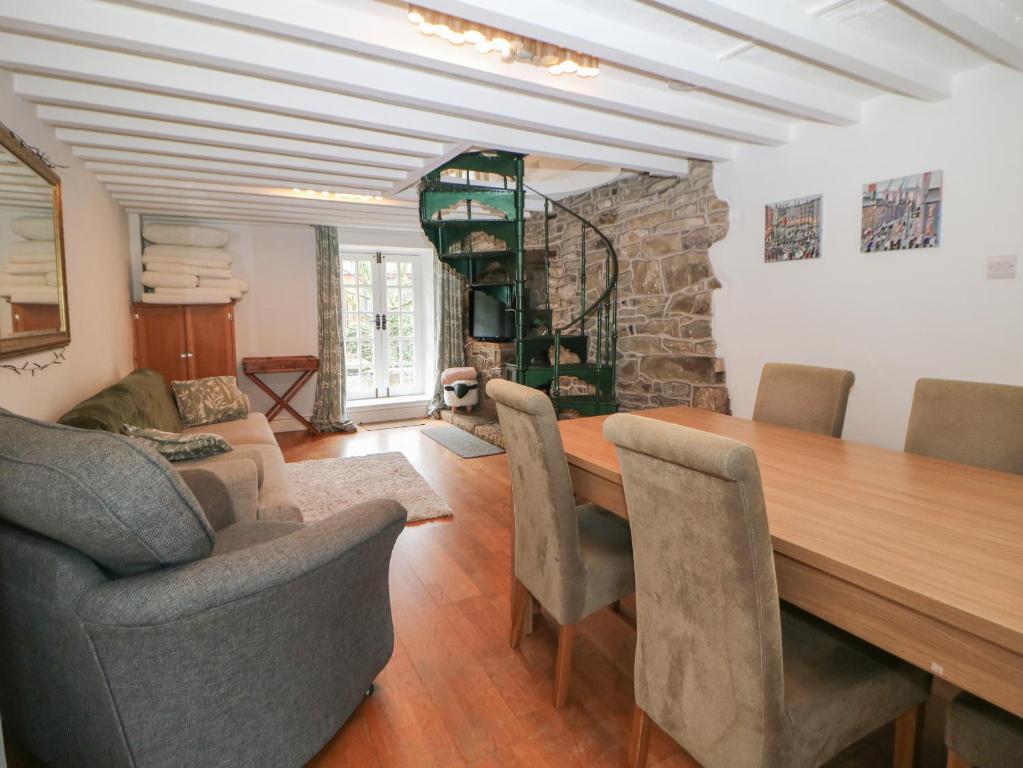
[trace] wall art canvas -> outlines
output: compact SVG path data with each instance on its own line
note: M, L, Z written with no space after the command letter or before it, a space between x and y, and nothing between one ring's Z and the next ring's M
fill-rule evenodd
M864 185L862 199L861 252L886 251L939 246L940 242L942 187L942 171L933 171Z
M765 205L765 262L776 262L820 258L820 248L822 213L822 195L807 197Z

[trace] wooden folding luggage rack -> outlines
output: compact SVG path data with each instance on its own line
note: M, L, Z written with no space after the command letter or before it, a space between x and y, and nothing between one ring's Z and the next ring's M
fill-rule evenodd
M248 357L242 359L242 371L256 386L273 400L274 404L266 413L267 420L271 421L285 409L312 434L319 434L318 430L303 416L290 405L292 399L318 370L319 360L314 356L280 356L278 357ZM299 373L298 377L282 394L278 394L259 378L259 375L276 374L278 373Z

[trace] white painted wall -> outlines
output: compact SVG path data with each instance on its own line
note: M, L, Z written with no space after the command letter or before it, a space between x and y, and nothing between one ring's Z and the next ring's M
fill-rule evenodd
M942 377L1023 385L1023 280L985 280L985 263L988 256L1023 252L1023 74L994 65L959 77L955 97L933 104L890 96L867 104L861 124L844 128L808 126L786 147L745 149L735 161L715 166L717 195L731 203L733 220L728 236L711 250L711 259L724 287L715 296L714 333L725 363L735 415L750 417L762 365L770 360L848 368L856 373L845 429L845 438L896 448L902 447L915 381L921 377ZM942 243L938 248L865 254L858 252L862 184L930 170L944 171ZM811 262L763 263L764 207L767 203L820 193L824 194L822 258Z
M32 106L13 93L10 73L0 70L0 119L27 142L41 149L55 162L69 167L56 169L62 181L71 340L64 365L52 367L31 377L0 370L0 406L21 414L46 419L55 418L81 400L129 373L132 367L131 336L129 311L128 242L125 216L101 186L64 145L57 142L52 129L37 120ZM44 362L53 358L50 352L2 361L19 365L26 360Z

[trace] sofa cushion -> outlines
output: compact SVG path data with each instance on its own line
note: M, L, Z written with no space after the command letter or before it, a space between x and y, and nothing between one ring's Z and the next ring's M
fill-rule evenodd
M248 402L237 386L237 382L235 376L213 376L199 379L170 382L181 419L185 426L191 427L244 418L248 413Z
M0 518L56 540L81 551L116 575L128 575L205 558L212 550L215 535L194 496L169 464L153 451L125 437L96 430L84 430L23 418L0 408Z
M179 433L128 425L124 425L127 436L139 441L157 452L169 461L187 461L227 453L233 450L231 444L219 434L205 432Z
M149 369L138 369L118 382L78 404L59 419L59 423L69 426L87 429L98 429L116 433L123 433L125 424L180 433L182 426L179 415L166 383L161 374Z
M246 521L234 523L219 530L216 534L213 556L217 556L249 548L287 535L303 528L302 523L285 521L265 520L267 521Z
M255 412L250 412L244 418L189 428L183 430L186 434L196 432L219 434L235 447L246 445L270 445L276 448L278 445L268 421L263 413Z

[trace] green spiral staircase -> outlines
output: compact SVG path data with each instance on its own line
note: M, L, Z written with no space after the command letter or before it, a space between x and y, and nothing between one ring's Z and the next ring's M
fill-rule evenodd
M494 151L475 151L462 154L423 177L418 187L421 225L441 260L465 276L471 289L482 291L503 303L512 317L515 362L507 365L507 377L521 384L546 390L559 413L574 412L584 416L611 413L618 409L615 393L618 258L612 243L598 228L578 214L524 184L524 155ZM579 225L580 266L577 281L578 313L555 328L550 300L550 220L563 214ZM543 199L543 236L540 248L526 248L526 189ZM597 264L602 285L591 286L594 300L587 302L587 265L593 268L595 258L603 260L602 270ZM572 377L590 385L586 393L562 394L562 377ZM493 280L492 267L496 261L505 280Z

